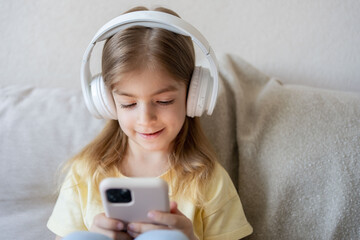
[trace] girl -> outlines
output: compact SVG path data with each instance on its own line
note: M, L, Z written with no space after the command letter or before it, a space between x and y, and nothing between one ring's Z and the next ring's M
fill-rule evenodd
M77 231L88 231L93 233L76 233L67 237L67 239L161 239L239 239L252 233L252 229L245 217L239 197L229 176L216 160L215 154L201 129L199 118L191 118L186 115L187 92L195 65L194 47L191 38L162 29L134 26L117 33L106 41L103 51L102 62L102 74L106 87L111 90L116 108L117 120L110 120L99 135L68 163L69 172L61 188L57 202L48 223L48 228L57 235L57 239ZM105 217L98 188L100 181L107 177L159 177L168 182L170 190L171 206L170 213L152 211L147 214L157 224L131 223L126 226L120 221ZM178 16L176 13L164 8L158 8L154 10ZM146 8L139 7L129 11L146 11Z

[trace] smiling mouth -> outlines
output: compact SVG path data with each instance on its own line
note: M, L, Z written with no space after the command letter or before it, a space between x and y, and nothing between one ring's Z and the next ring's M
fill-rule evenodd
M150 138L154 138L158 136L162 133L164 129L161 129L161 130L151 133L139 133L139 135L143 137L148 139Z

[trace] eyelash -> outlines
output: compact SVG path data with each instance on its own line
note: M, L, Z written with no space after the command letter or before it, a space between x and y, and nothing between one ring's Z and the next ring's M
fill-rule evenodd
M159 103L161 105L169 105L175 102L173 101L175 100L170 100L168 101L157 101L157 103Z
M126 105L122 104L120 105L122 109L123 108L126 109L134 107L136 104L137 103L135 103Z
M157 103L164 106L173 104L174 102L174 100L170 100L168 101L157 101ZM125 109L129 109L135 107L136 105L136 103L132 103L132 104L125 105L123 104L119 105L121 106L121 108Z

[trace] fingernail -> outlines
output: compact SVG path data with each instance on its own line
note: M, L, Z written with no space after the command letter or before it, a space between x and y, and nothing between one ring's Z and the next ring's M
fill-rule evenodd
M123 223L119 223L118 222L117 227L119 230L123 230L124 228L124 227Z
M133 230L134 230L135 226L133 224L129 224L127 227L128 229Z
M148 212L147 216L152 219L156 217L155 216L154 212Z

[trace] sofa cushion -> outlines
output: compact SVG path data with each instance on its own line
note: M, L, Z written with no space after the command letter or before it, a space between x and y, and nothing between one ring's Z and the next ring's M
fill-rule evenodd
M4 239L51 239L55 237L47 230L46 223L51 212L56 198L57 184L59 165L68 159L98 133L104 121L93 119L85 108L80 91L64 89L50 89L14 86L0 88L0 139L0 191L1 213L0 218L1 234Z
M270 78L236 56L227 56L221 62L221 71L224 81L228 86L227 92L233 96L231 107L236 113L236 132L239 157L239 191L249 223L253 225L254 232L248 239L360 239L360 230L359 226L360 212L360 93L332 91L303 86L282 84L278 79Z
M238 189L248 219L255 231L248 239L360 239L359 221L360 217L360 173L360 97L359 93L340 92L301 86L283 84L278 80L267 76L236 56L224 56L220 61L221 76L218 101L212 117L204 115L201 119L206 134L212 142L222 164L227 169ZM59 165L76 153L98 133L104 125L104 121L93 118L85 107L81 92L77 90L12 86L0 87L0 213L1 233L4 239L50 239L54 237L46 228L46 223L55 202Z

